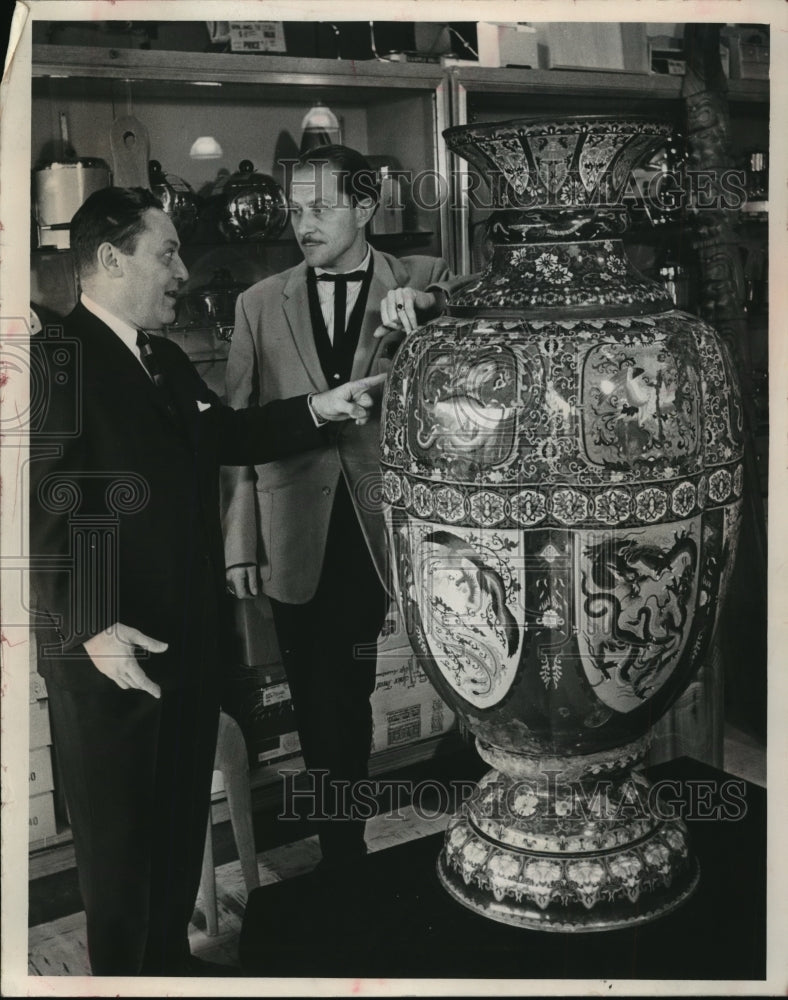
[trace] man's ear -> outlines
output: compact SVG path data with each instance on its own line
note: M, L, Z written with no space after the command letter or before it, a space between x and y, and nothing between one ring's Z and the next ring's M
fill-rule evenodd
M373 216L379 204L370 198L359 199L355 207L357 223L358 228L364 228Z
M99 245L97 252L97 260L99 269L111 277L121 277L123 272L121 255L115 246L109 242L105 242Z

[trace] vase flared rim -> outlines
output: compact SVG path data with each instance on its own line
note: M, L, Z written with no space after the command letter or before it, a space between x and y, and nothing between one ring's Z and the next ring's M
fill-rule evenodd
M523 116L501 121L482 122L451 126L443 130L442 134L445 139L473 132L488 132L503 129L510 129L554 123L558 125L573 122L585 124L611 124L622 125L627 123L652 125L656 127L663 126L670 131L675 130L675 124L669 116L656 114L608 115L582 114L561 115L547 114Z

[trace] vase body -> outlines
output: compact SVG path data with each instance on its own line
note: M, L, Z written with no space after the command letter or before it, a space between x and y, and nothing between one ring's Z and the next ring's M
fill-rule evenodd
M539 929L600 930L658 917L688 896L699 877L683 820L662 815L637 767L647 751L649 729L684 690L708 650L733 562L742 494L742 413L735 373L718 334L701 320L675 309L665 289L632 268L619 237L627 222L620 198L632 166L670 135L668 125L644 120L579 118L523 121L448 129L447 144L492 177L500 208L490 218L491 263L481 276L453 296L447 314L407 338L398 351L387 383L382 433L383 485L397 594L412 644L436 690L476 736L480 753L493 767L449 826L439 865L441 879L456 899L494 919Z

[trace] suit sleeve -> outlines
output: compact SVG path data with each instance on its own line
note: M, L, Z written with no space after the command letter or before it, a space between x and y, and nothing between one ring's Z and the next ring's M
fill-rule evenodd
M459 276L454 276L443 258L423 257L403 259L409 262L411 269L411 277L410 282L415 288L434 293L436 297L436 305L431 309L419 315L420 322L425 322L434 318L442 313L447 302L453 294L478 278L479 274Z
M273 401L263 406L246 405L246 399L238 409L224 403L202 380L185 353L176 345L170 344L167 349L170 353L170 361L178 366L182 378L187 381L189 398L205 405L210 409L209 419L215 421L219 463L229 466L245 466L261 464L317 447L324 442L323 429L316 426L308 404L308 394Z
M478 273L469 275L455 276L442 259L436 259L433 273L424 289L438 294L438 307L435 312L436 316L442 312L447 300L450 300L452 295L480 277Z
M324 432L317 428L308 408L305 396L273 402L258 408L259 388L258 362L254 348L251 324L245 308L243 296L239 296L236 306L235 326L226 368L226 394L228 407L235 408L235 413L225 415L226 427L222 433L221 507L222 525L225 542L225 564L229 567L240 564L256 564L258 560L258 533L255 491L256 477L253 465L324 444Z
M266 463L317 447L325 443L325 432L323 428L316 426L307 402L308 396L304 395L270 402L261 407L254 406L238 410L219 403L218 416L220 423L220 444L219 459L225 467L245 467Z
M95 528L107 525L106 489L109 477L90 473L92 461L84 401L77 397L77 421L67 393L58 392L49 382L46 405L41 407L41 414L31 421L29 477L29 558L34 626L42 642L38 658L69 652L88 639L124 619L115 582L98 550L103 534ZM31 355L38 358L38 369L48 374L59 368L47 360L59 344L31 339ZM64 384L71 387L80 385L81 363L77 354Z

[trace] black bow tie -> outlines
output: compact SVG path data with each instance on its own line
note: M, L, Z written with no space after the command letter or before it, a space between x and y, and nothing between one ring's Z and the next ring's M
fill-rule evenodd
M364 280L367 272L363 270L344 273L332 273L324 272L316 275L317 281L337 282L341 283L360 282Z

